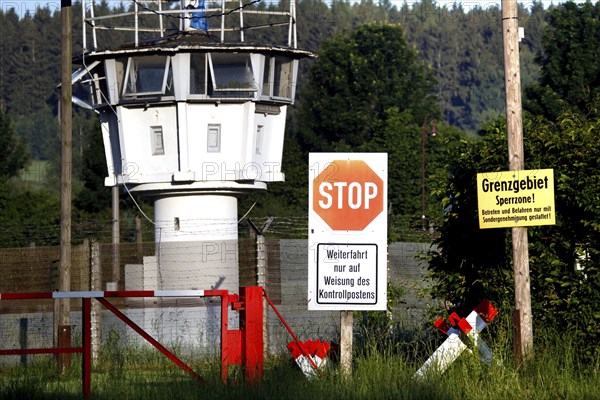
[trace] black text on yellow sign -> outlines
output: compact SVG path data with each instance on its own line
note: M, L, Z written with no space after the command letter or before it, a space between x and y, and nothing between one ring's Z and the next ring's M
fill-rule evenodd
M477 174L479 222L480 228L494 228L528 226L547 225L555 225L554 186L553 169L544 169L542 170L528 170L482 173Z

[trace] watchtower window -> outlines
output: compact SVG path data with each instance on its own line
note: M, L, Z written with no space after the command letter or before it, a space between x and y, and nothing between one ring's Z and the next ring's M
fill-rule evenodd
M207 152L212 153L220 152L221 148L221 124L208 124L207 141Z
M94 70L92 75L94 84L94 99L97 104L109 103L108 87L104 65L100 67L95 69Z
M293 60L289 58L276 56L277 57L270 57L266 59L263 78L262 96L272 99L285 100L292 100L293 96L294 62Z
M271 67L272 58L268 57L266 57L265 62L263 78L263 82L262 93L260 93L264 96L271 97L272 84Z
M200 95L206 94L206 53L191 53L190 58L190 94L195 95L202 94Z
M140 57L133 57L128 60L125 83L123 90L123 97L130 97L160 95L173 95L173 76L168 56L142 56Z
M274 97L291 98L292 96L292 78L293 64L292 60L280 57L274 57L273 95Z
M115 59L115 69L118 87L119 88L110 88L113 90L118 90L118 92L112 94L114 99L116 99L123 93L125 77L125 71L127 70L128 58L124 57L120 57ZM107 63L109 62L107 59Z
M153 156L160 155L165 155L164 149L163 132L162 126L151 126L150 129L151 142L152 154Z
M260 155L262 154L262 150L264 133L264 126L262 125L258 125L257 128L255 142L255 154Z
M250 55L237 53L233 54L227 53L209 53L208 59L210 64L210 68L213 91L241 91L243 92L256 91L256 85L254 80L250 57Z

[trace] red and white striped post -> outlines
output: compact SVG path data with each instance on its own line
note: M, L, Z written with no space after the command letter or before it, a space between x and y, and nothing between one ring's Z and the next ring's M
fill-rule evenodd
M483 340L479 337L479 333L494 319L498 312L489 301L484 300L466 317L462 318L455 313L450 314L448 320L452 326L448 325L441 317L434 323L435 327L448 337L419 369L415 374L413 378L421 378L427 375L430 370L433 369L442 374L452 362L465 350L471 345L477 348L480 354L481 362L490 363L492 358L492 351Z

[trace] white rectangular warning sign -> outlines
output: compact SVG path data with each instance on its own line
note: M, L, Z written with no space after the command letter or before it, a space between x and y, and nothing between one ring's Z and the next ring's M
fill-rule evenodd
M321 243L317 245L317 265L316 302L320 304L347 305L368 304L373 305L377 304L378 282L377 276L378 262L378 246L374 244L355 244Z

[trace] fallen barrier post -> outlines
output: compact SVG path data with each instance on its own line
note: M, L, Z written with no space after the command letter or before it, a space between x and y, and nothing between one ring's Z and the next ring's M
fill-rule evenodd
M454 360L465 350L470 346L474 346L479 350L481 362L490 363L492 358L492 351L483 340L479 337L479 333L494 319L498 312L489 301L484 300L465 318L460 318L457 313L452 313L449 317L450 327L441 317L434 323L435 327L448 337L419 369L412 378L423 378L432 368L442 374Z

